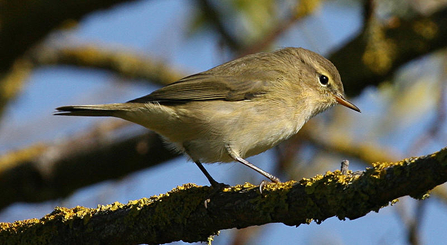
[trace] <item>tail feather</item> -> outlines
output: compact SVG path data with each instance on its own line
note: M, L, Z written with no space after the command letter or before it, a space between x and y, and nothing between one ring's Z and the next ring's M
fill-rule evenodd
M73 116L97 116L101 117L110 116L115 116L118 111L127 110L131 109L131 103L127 104L113 104L95 105L91 105L69 106L64 106L56 108L54 115Z

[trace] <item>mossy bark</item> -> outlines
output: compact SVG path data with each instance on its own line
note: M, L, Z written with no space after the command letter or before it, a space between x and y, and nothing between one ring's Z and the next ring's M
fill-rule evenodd
M395 202L397 198L408 195L419 199L426 198L431 189L447 181L447 147L440 151L433 154L392 163L376 163L371 167L360 173L343 175L340 171L331 172L311 178L277 184L266 184L260 192L259 186L248 184L231 187L216 191L211 188L187 184L162 195L131 201L127 204L115 203L94 209L79 207L71 209L58 207L51 213L40 219L23 220L12 223L0 223L0 244L28 244L29 240L36 244L136 244L143 243L156 244L182 240L187 242L206 241L209 236L214 235L220 230L281 222L287 225L297 226L314 220L318 223L335 216L342 220L346 218L355 219Z

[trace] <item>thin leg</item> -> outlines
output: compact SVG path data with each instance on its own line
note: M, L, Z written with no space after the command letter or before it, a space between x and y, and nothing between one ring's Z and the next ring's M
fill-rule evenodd
M272 181L273 182L277 183L281 183L281 181L275 176L263 170L256 166L244 159L238 156L234 158L236 159L235 160L256 171Z
M200 161L194 161L196 164L206 177L210 183L213 187L220 187L221 185L221 184L214 180L208 172L204 167Z
M227 150L230 156L235 160L256 171L272 181L273 182L277 183L281 183L282 182L278 178L271 174L263 170L244 159L242 158L237 154L228 146L227 145Z
M200 161L194 159L189 153L187 141L183 145L183 147L185 151L186 155L187 153L195 163L206 177L210 183L212 187L219 189L223 189L221 188L227 186L227 185L218 182L213 179L212 177L204 167Z

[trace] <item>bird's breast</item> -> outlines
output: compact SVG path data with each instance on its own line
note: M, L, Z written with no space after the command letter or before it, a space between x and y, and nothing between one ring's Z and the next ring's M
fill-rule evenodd
M267 105L263 102L243 101L234 102L218 101L211 101L206 103L202 102L178 110L179 116L182 119L177 128L182 128L174 132L170 132L171 137L166 136L179 145L185 147L189 155L195 160L199 160L203 162L227 162L234 161L229 156L227 152L227 145L240 154L243 158L259 154L271 148L284 140L297 133L305 121L302 117L297 117L295 108L284 107L281 103L275 103ZM183 135L189 135L183 139L175 135L180 133L181 130Z

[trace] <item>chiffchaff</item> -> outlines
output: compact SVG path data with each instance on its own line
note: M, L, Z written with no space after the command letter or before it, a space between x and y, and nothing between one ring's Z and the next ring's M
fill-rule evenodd
M274 182L279 182L278 178L248 162L245 158L261 153L296 134L310 118L338 103L359 112L358 108L344 98L344 91L339 72L331 62L318 54L302 48L287 48L269 53L259 53L246 56L226 63L201 73L189 76L155 91L148 95L123 103L96 105L65 106L57 108L55 115L82 116L108 116L121 118L141 125L158 133L172 143L176 149L187 154L198 166L213 186L219 185L203 167L202 163L227 162L237 161L255 170Z

